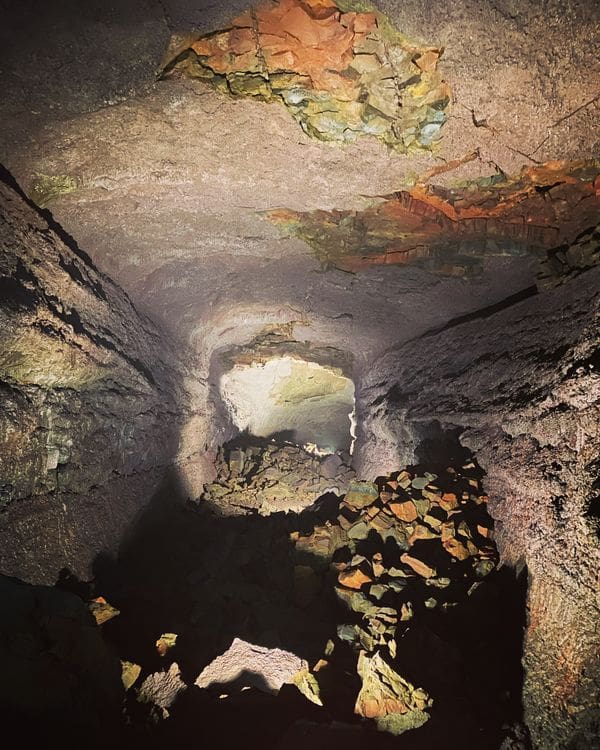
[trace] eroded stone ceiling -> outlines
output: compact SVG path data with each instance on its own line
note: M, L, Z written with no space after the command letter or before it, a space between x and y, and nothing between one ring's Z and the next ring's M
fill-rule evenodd
M291 325L288 339L351 351L357 368L390 347L533 286L548 250L596 224L598 211L598 63L594 45L599 15L588 2L494 3L355 2L302 0L192 4L182 0L130 0L111 10L93 2L83 13L75 2L65 2L60 18L32 0L14 7L5 26L4 128L0 138L1 157L36 202L45 205L101 267L123 285L138 306L200 353L203 371L208 374L212 350L247 344L270 324ZM575 264L554 252L544 271L546 280L594 261L596 244L583 238Z
M326 141L349 142L362 135L373 135L395 150L403 152L429 148L439 139L452 93L437 71L437 62L442 50L412 42L393 27L385 16L373 8L368 12L355 12L370 4L343 0L282 0L263 3L234 19L227 30L177 45L167 59L165 71L181 69L192 78L205 79L225 93L281 101L310 136Z
M548 251L563 243L571 241L582 231L594 225L600 212L600 162L572 163L558 161L524 169L520 175L511 179L502 173L463 185L448 187L433 187L421 182L412 188L382 198L382 202L363 210L295 212L283 209L269 212L269 218L292 234L306 240L325 267L337 266L351 272L369 265L415 265L445 275L469 276L482 272L485 257L536 255L541 259L539 277L548 276ZM596 250L590 248L589 266L596 263Z

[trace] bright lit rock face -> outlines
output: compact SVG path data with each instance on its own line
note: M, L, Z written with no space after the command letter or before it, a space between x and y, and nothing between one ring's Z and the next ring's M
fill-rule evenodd
M247 366L238 365L221 377L220 389L221 394L231 413L233 421L240 430L259 437L279 436L300 445L315 444L319 449L329 452L351 448L351 428L350 415L354 409L354 385L349 379L315 363L294 360L289 357Z
M252 644L235 638L226 652L218 657L202 671L194 683L199 687L206 688L217 685L229 691L251 686L266 692L278 693L284 683L290 683L297 672L308 667L307 663L293 654L279 649L270 649Z
M0 419L0 555L3 573L24 575L37 582L55 582L59 569L65 565L84 577L89 576L97 554L112 552L128 524L157 488L165 468L176 458L180 430L190 397L182 385L185 375L170 344L151 321L140 316L125 293L92 265L92 261L62 238L10 183L0 182L2 236L0 242L0 386L3 392Z

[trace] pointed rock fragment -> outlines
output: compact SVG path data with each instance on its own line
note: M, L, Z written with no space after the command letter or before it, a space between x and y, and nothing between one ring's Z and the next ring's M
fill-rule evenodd
M376 720L378 729L395 734L400 734L409 729L420 726L428 720L429 715L418 706L430 704L428 700L423 701L422 696L423 691L417 693L414 687L387 664L379 653L369 656L364 652L360 652L357 669L362 681L362 686L355 705L355 714Z

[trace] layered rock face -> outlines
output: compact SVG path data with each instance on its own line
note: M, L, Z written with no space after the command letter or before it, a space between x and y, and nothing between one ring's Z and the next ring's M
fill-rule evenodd
M567 252L568 245L581 231L595 221L600 209L600 169L595 161L571 163L557 161L534 167L523 168L520 174L510 177L500 172L474 182L449 188L428 184L428 180L437 174L457 168L477 158L476 151L462 160L432 168L411 188L383 197L381 202L362 211L341 210L301 212L279 209L268 214L271 220L292 235L300 237L312 247L315 255L325 267L335 266L352 272L373 265L415 265L440 275L471 276L483 273L485 258L536 255L542 259L541 281L546 286L556 284L565 273L576 273L597 263L597 240L592 232L583 234L576 245ZM556 247L559 242L565 242L565 247Z
M139 315L125 293L92 265L90 261L72 242L28 203L6 175L0 185L1 214L0 267L0 385L2 396L0 421L0 565L3 571L37 581L55 581L60 568L68 567L78 575L88 576L96 554L113 550L134 514L149 498L177 453L182 414L188 400L182 384L183 371L177 369L177 358L153 323Z
M524 710L536 748L592 747L597 733L598 638L597 634L598 508L598 453L600 446L600 383L598 352L598 326L600 295L600 270L594 269L552 290L538 295L495 314L455 325L391 352L374 367L368 399L363 406L364 427L359 451L364 469L372 473L392 467L434 436L433 419L446 428L460 427L462 442L474 450L486 472L486 487L490 495L490 512L496 520L497 541L502 560L508 565L528 567L529 581L524 656Z

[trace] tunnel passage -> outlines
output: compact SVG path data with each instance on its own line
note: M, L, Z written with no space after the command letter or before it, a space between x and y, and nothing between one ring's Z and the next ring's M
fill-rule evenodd
M122 612L101 626L118 653L109 671L119 689L123 659L128 714L143 740L126 746L167 746L170 732L215 747L344 747L522 749L520 703L536 750L590 749L598 739L597 542L589 509L597 490L600 429L597 361L600 168L598 163L597 4L581 0L467 2L364 0L235 1L123 0L119 3L21 0L3 5L0 157L44 214L30 214L11 193L1 195L0 297L0 550L3 572L48 584L67 566ZM355 383L358 441L349 467L346 407L326 425L314 396L224 399L221 375L294 354L300 360L338 369ZM275 697L254 691L214 693L194 682L236 639L305 659L310 671ZM32 637L0 638L6 697L12 701L33 659L63 668L70 653L53 616ZM487 476L465 476L468 455L430 462L435 435L409 427L432 420L457 427ZM372 689L388 681L395 694L375 694L392 714L431 712L426 724L397 739L374 729L382 707ZM493 561L481 491L488 492L502 564L455 608L454 594ZM309 356L307 340L350 353L351 365ZM212 371L214 350L251 342L246 355ZM181 688L189 720L151 689L164 684ZM287 344L259 356L252 340L269 326ZM79 601L80 620L111 614L101 601ZM250 403L266 424L233 415ZM85 734L116 744L106 724ZM7 669L7 650L21 661L14 681ZM357 607L339 606L333 591L341 590ZM323 707L306 699L316 680ZM313 422L289 421L294 408ZM524 626L524 676L518 672ZM509 567L529 573L516 582ZM43 682L47 696L64 694Z
M315 363L281 356L268 362L237 365L220 377L220 393L237 428L251 436L263 438L278 436L298 445L309 446L322 453L333 453L337 451L351 451L353 439L354 401L354 385L351 380L339 372Z
M234 430L233 436L218 449L215 465L217 478L206 486L197 503L207 502L216 511L225 515L233 515L253 510L265 515L282 511L299 511L310 506L321 496L329 492L344 493L355 475L350 463L354 441L355 383L340 368L283 354L260 359L252 351L248 359L236 362L218 378L220 403L215 417L230 421Z

